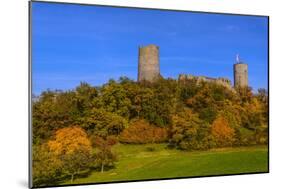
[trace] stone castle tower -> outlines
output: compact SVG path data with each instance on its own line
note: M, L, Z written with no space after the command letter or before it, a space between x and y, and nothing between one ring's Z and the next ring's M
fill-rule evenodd
M146 80L145 81L153 82L160 77L159 56L159 47L155 45L147 45L149 46L139 47L138 67L138 82Z
M236 63L234 65L234 87L247 87L248 85L248 65L244 63L240 60L239 55L237 55L236 59Z

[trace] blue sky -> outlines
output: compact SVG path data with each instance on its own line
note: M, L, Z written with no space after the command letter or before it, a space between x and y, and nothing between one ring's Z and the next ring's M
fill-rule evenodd
M33 93L37 95L47 89L56 89L67 90L75 88L83 80L97 87L107 82L110 78L117 79L121 76L126 76L132 79L137 80L138 46L142 45L155 44L160 47L160 71L162 76L176 78L181 73L214 77L227 77L233 82L233 66L236 54L239 53L242 60L248 64L249 74L249 83L255 90L259 88L267 88L268 68L268 50L267 46L268 26L267 17L261 17L184 12L121 8L76 5L32 2L32 61Z

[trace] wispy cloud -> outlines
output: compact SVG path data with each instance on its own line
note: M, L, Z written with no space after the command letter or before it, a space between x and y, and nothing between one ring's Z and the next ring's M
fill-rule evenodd
M241 28L239 26L233 25L225 25L227 26L219 27L220 32L221 31L228 32L236 32L241 31Z

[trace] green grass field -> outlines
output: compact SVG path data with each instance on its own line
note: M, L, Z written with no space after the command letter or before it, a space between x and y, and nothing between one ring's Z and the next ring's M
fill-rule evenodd
M268 171L268 162L267 147L265 146L246 147L236 148L214 149L207 151L200 151L188 152L172 149L166 149L166 144L134 145L122 145L120 144L115 146L113 150L118 153L118 161L116 164L115 168L109 170L102 173L93 171L91 174L84 178L76 178L72 184L84 183L92 183L116 181L122 181L148 179L154 179L178 177L188 177L214 175L243 173L266 172ZM149 151L149 147L153 147L156 151ZM65 182L64 184L71 184L70 182Z

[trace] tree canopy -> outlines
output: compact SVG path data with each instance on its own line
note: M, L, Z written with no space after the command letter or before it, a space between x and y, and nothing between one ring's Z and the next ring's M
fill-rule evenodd
M117 156L112 152L111 147L117 142L129 144L138 144L166 142L168 147L176 148L182 150L188 150L209 149L215 147L222 147L261 144L266 144L268 140L268 92L264 89L259 89L256 93L250 88L238 88L232 89L213 82L197 82L192 79L182 81L161 78L154 83L144 82L139 83L122 76L118 81L110 80L102 86L94 87L84 82L71 91L49 90L42 92L37 100L32 104L33 158L34 180L39 186L43 183L55 182L56 175L63 175L70 176L72 181L75 175L92 167L99 167L101 171L114 165Z

